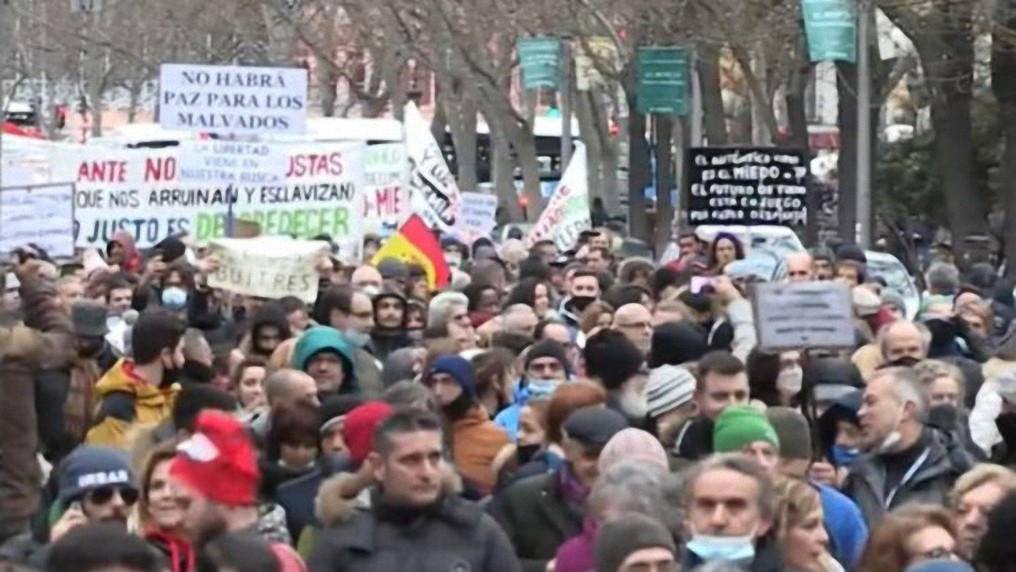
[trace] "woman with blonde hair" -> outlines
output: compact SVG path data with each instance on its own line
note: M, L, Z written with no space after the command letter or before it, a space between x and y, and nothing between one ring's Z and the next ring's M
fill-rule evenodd
M195 569L195 555L191 545L182 531L183 519L183 512L178 504L169 473L169 466L176 454L176 442L170 441L155 447L141 466L140 477L140 496L137 508L139 534L152 546L160 551L166 558L171 572L189 572Z
M873 529L858 566L857 572L902 572L911 566L928 560L947 559L957 559L958 544L956 531L951 516L945 508L935 505L909 504L891 512Z
M776 539L780 547L784 568L801 572L842 572L843 568L829 553L829 536L824 527L822 506L818 490L802 480L793 478L778 478L774 484L774 490L777 501Z

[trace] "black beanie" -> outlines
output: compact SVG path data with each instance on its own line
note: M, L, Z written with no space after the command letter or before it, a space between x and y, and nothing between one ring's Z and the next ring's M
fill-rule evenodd
M571 374L570 368L565 350L560 342L549 340L542 340L532 345L526 353L525 364L525 368L528 369L530 363L539 358L550 357L555 359L560 363L567 374Z

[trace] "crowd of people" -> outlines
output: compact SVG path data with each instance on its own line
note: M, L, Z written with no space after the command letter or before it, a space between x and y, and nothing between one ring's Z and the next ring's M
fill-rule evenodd
M927 286L916 318L882 279L868 275L864 250L852 245L786 255L786 282L839 281L851 290L856 347L769 352L759 344L751 293L754 281L728 276L724 269L748 250L734 235L723 233L707 244L691 232L678 237L679 257L660 265L646 258L622 258L610 230L584 232L574 249L562 252L552 241L463 244L448 236L440 240L452 284L435 292L423 267L394 258L353 266L322 256L318 300L262 299L208 287L219 261L181 236L142 252L125 233L72 261L56 261L31 244L17 252L0 294L0 570L160 572L410 572L629 572L687 570L773 572L1005 572L1016 567L1016 546L1006 539L1016 513L1016 333L1013 288L993 268L938 259L924 271ZM363 260L371 260L381 242L366 238Z

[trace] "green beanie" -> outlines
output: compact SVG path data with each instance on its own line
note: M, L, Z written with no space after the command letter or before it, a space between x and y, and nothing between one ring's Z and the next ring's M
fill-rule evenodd
M717 453L738 452L751 443L760 442L770 443L778 452L779 448L779 439L774 429L763 413L752 407L742 406L729 406L722 411L715 422L713 432L713 450Z

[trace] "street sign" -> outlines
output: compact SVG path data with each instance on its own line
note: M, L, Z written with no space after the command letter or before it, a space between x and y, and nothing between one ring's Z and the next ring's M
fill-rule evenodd
M688 49L679 47L643 47L638 49L636 65L636 103L639 112L681 116L688 114Z
M557 89L560 80L561 50L561 42L556 38L523 38L518 40L517 49L522 75L523 89L538 89L542 88Z
M801 7L804 23L810 61L817 62L826 60L856 62L856 25L857 19L854 0L801 0Z

